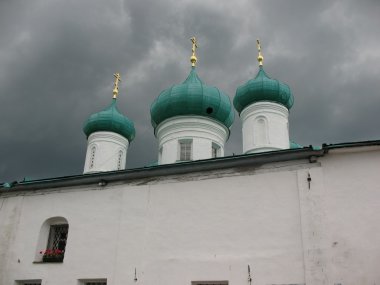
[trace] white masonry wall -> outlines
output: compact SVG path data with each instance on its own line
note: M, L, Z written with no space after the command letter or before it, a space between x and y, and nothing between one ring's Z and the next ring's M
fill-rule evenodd
M185 140L190 140L192 143L192 160L208 159L212 157L212 144L219 146L219 157L224 157L224 145L229 136L229 130L223 125L217 121L199 116L178 116L166 120L159 125L156 129L156 137L158 138L159 146L159 151L158 164L168 164L178 162L180 159L180 141Z
M244 154L262 152L289 148L289 130L288 117L289 113L287 108L279 104L270 102L258 102L248 106L241 112L240 116L242 121L243 151Z
M84 170L84 173L88 173L109 171L120 170L125 169L126 161L126 157L129 144L128 140L122 136L116 133L112 132L107 132L103 131L93 133L88 137L87 148Z
M320 277L324 277L327 282L319 284L340 284L344 285L367 284L380 284L380 273L379 269L380 259L380 188L379 180L380 162L380 149L378 145L373 147L349 148L337 149L329 152L326 157L321 159L323 167L312 182L311 188L318 191L303 191L301 198L301 205L305 207L303 234L308 253L306 262L309 269L306 276L310 276L310 280L316 280L319 267ZM314 174L311 172L312 179Z
M191 285L191 281L228 281L230 285L249 285L247 267L251 267L253 285L282 284L318 284L367 285L380 284L380 225L379 221L380 191L378 180L380 153L380 147L333 150L313 164L306 160L266 164L259 167L246 167L180 175L120 182L103 186L96 185L25 192L15 195L10 192L0 195L0 284L14 284L15 280L42 279L42 285L55 285L80 284L78 280L88 278L107 278L107 285L176 285L180 284ZM38 240L41 227L46 220L53 217L64 217L69 223L69 231L64 262L56 264L33 263L39 250ZM134 274L136 268L137 282Z

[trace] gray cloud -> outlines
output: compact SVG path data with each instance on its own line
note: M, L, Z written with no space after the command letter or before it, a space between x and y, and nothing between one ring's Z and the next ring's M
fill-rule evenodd
M373 139L379 139L377 116L380 104L380 39L378 35L380 5L378 1L242 1L142 1L138 0L114 1L75 1L38 0L34 1L0 1L0 182L29 177L35 178L81 174L84 161L87 140L82 132L83 123L89 115L106 107L111 100L113 73L118 70L123 76L118 106L120 110L135 122L137 137L130 147L127 162L129 168L144 166L156 160L157 145L150 122L149 106L161 91L184 80L189 72L190 36L197 35L199 42L198 59L198 74L207 84L216 86L234 98L235 89L257 73L255 39L261 37L267 74L289 84L295 96L295 103L290 116L290 129L292 139L304 145ZM241 124L237 115L227 147L227 154L241 154Z

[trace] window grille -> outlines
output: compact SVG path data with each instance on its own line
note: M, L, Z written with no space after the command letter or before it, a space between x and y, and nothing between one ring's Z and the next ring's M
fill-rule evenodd
M98 282L94 281L96 282L86 282L85 285L107 285L107 282L100 281Z
M66 244L67 240L68 232L68 224L60 224L58 225L51 225L50 227L50 231L48 240L47 249L43 257L43 261L46 262L61 262L63 261Z
M34 282L32 283L28 282L26 283L21 283L21 285L41 285L41 282Z
M192 160L192 141L181 141L180 144L180 161L188 161Z
M54 250L58 249L64 251L65 249L67 238L68 231L68 227L67 223L62 225L52 225L50 228L49 240L48 247L49 249Z

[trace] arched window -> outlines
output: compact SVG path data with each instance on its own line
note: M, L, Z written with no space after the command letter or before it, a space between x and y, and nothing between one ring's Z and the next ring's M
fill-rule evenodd
M214 143L212 143L211 156L212 158L216 158L221 156L221 148L218 144Z
M117 170L121 170L122 169L123 155L123 151L121 150L119 150L118 154L117 169Z
M42 224L39 236L36 252L35 261L40 262L62 262L65 254L68 234L69 226L68 222L65 218L61 217L53 217L48 219Z
M268 138L268 130L267 121L265 117L259 117L255 119L254 124L254 128L253 132L254 138L254 144L257 145L265 145L269 143Z
M96 149L96 147L94 144L91 148L90 156L89 167L91 170L94 166L95 160Z
M158 163L160 164L162 161L163 150L163 146L162 145L159 149Z

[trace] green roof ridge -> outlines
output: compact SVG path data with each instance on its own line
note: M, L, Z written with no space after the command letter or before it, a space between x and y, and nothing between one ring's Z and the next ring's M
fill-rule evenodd
M192 67L190 72L188 76L183 82L182 84L186 84L197 83L204 84L202 80L199 77L195 69L195 67Z

